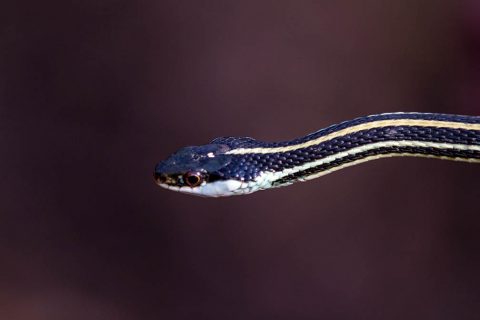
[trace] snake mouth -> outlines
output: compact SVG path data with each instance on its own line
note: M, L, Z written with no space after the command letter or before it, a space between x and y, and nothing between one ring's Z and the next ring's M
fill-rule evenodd
M175 191L194 195L202 197L221 197L230 196L235 194L242 193L242 187L243 183L241 181L233 180L222 181L222 180L207 183L206 181L197 186L190 186L181 184L176 177L176 175L169 175L162 173L154 172L153 176L156 184L163 188Z
M244 193L244 189L242 189L242 182L237 180L226 180L224 181L218 181L210 183L205 182L200 185L196 187L183 186L179 186L164 184L158 185L164 188L182 193L189 194L202 197L226 197L238 194Z

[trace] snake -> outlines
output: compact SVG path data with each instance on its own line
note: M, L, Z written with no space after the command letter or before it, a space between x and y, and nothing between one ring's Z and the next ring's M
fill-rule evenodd
M280 142L263 142L250 137L220 137L204 145L183 147L156 165L154 171L154 178L157 185L167 189L183 193L206 197L220 197L249 194L258 191L287 186L299 181L307 181L335 171L372 160L397 156L422 157L476 163L480 163L480 116L471 116L450 114L407 112L396 112L366 116L338 123L296 139Z

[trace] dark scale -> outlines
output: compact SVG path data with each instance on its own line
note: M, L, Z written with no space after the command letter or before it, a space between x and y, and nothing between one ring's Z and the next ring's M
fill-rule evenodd
M298 166L358 147L369 144L378 142L403 140L408 141L417 141L476 145L480 145L480 132L473 135L471 130L445 128L410 126L401 126L399 127L383 127L360 131L305 148L293 150L286 152L263 154L235 154L231 155L232 161L231 165L225 168L225 175L229 174L230 167L235 167L237 163L241 163L242 170L236 169L237 173L235 176L239 176L246 181L250 181L263 171L269 171L274 172ZM268 146L270 144L257 141L249 138L247 146L243 140L243 148L252 148ZM420 153L418 148L406 147L396 147L388 150L399 150L398 153L404 152L411 153ZM428 149L425 153L432 152L433 154L444 155L437 152L447 152L434 149Z
M337 131L361 124L375 121L403 119L426 120L443 121L478 124L480 123L480 117L455 115L441 114L415 113L401 113L397 114L383 114L358 118L330 126L307 135L306 136L289 141L268 143L261 143L260 147L278 147L302 143ZM255 146L259 142L252 139L254 141L248 141L252 138L240 138L248 140L242 140L238 143L236 143L236 148L240 146L240 145L245 148L250 148ZM229 137L227 138L220 138L223 139L239 139L237 138Z
M328 170L332 168L370 156L374 155L398 153L419 154L443 156L451 158L465 158L463 159L471 158L480 159L480 153L469 150L462 151L460 150L442 149L430 148L395 147L376 149L346 157L302 171L286 176L274 182L274 186L287 183L293 179L297 179L308 176L312 174Z

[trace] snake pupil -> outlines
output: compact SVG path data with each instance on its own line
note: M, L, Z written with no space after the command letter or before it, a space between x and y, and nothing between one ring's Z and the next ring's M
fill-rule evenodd
M192 173L190 172L185 175L185 180L188 186L189 185L191 187L195 187L199 185L200 184L202 179L201 178L199 174L200 173Z

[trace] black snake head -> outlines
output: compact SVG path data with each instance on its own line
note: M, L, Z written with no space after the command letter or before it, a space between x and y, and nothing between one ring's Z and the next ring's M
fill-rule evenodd
M165 160L156 165L154 173L154 179L159 186L180 191L191 193L208 183L222 179L219 170L230 164L231 156L224 154L231 149L229 145L213 143L208 145L198 146L191 146L180 149Z

